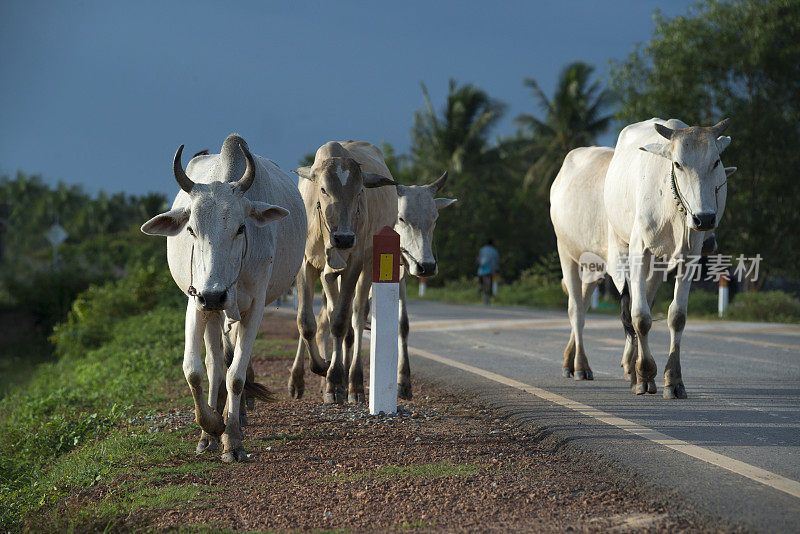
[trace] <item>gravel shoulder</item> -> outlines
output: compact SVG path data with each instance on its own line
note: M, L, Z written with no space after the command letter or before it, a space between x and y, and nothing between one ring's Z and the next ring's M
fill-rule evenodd
M293 402L286 391L287 372L296 347L296 325L290 316L268 311L254 357L258 379L278 393L278 403L257 405L244 432L246 449L253 454L253 463L228 466L209 456L201 472L182 472L181 477L153 483L168 488L194 487L203 489L185 501L169 500L158 506L141 507L114 523L112 530L181 531L227 530L246 531L433 531L437 532L578 531L640 531L663 532L732 530L681 502L678 497L631 481L628 474L570 447L554 446L546 431L480 403L477 398L430 382L413 381L415 400L402 403L399 413L392 416L369 416L364 405L325 406L308 371L306 398ZM153 423L154 432L168 432L180 435L187 451L193 450L198 430L183 406ZM84 496L81 507L92 506L92 495ZM114 493L113 484L103 491Z

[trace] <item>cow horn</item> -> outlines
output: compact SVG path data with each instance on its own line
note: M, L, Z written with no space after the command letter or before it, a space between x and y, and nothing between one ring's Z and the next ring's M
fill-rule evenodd
M236 188L242 193L246 192L253 184L255 176L255 164L252 156L249 151L241 144L239 144L239 148L245 157L247 162L247 166L243 176L236 184Z
M669 140L671 139L674 133L674 130L668 127L661 124L656 123L654 126L656 131L663 137Z
M718 123L712 127L713 135L716 137L722 134L728 127L730 122L730 118L726 118Z
M182 152L185 146L181 144L175 155L173 163L173 172L177 182L183 191L190 193L195 185L193 181L187 176L182 166L181 159Z
M442 176L432 183L428 185L429 190L435 195L439 190L443 188L448 178L448 171L445 171Z

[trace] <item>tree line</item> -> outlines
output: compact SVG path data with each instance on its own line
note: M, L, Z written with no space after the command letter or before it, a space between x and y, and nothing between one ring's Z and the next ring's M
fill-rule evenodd
M423 83L421 108L415 112L409 153L399 154L388 144L382 145L389 168L400 183L429 183L447 169L451 176L444 194L460 200L440 216L435 239L441 274L431 284L473 277L477 250L489 238L493 238L502 256L501 275L507 281L518 280L534 268L538 279L549 271L558 276L554 236L549 217L548 190L568 150L597 143L600 135L653 116L679 118L690 124L710 125L729 115L733 142L724 154L725 164L739 167L729 185L727 211L717 234L721 254L761 254L769 274L797 278L800 248L796 199L800 197L800 152L796 148L800 125L800 3L790 0L770 0L715 2L702 0L687 15L669 18L655 12L656 28L651 41L640 45L624 60L610 63L610 79L599 79L593 66L578 61L564 66L551 96L533 78L521 81L531 91L531 111L515 116L516 133L495 138L495 129L508 107L474 84L451 80L444 102L434 103ZM43 232L57 221L71 234L61 251L63 276L59 287L67 286L62 301L90 283L122 275L130 264L164 260L163 243L140 236L138 225L166 207L164 195L87 194L78 186L47 186L39 178L20 175L0 179L0 202L9 208L0 286L0 302L31 302L25 291L58 292L46 281L50 271L50 249Z
M570 149L596 144L599 136L613 128L654 117L677 118L694 125L711 125L728 116L733 120L727 133L734 139L724 156L726 164L739 167L729 186L726 213L717 234L721 254L763 255L768 274L797 278L800 255L799 213L795 203L800 196L800 152L796 148L800 131L800 3L792 0L720 1L702 0L686 15L669 18L655 12L656 29L650 42L638 45L625 60L610 63L610 80L596 79L593 67L578 61L562 68L553 94L548 96L533 78L522 81L532 92L534 112L516 116L517 133L492 139L493 129L506 112L506 106L473 84L451 80L444 104L435 106L423 84L423 107L415 113L409 154L397 155L389 145L383 145L392 174L402 183L426 183L448 168L451 174L446 193L460 200L439 219L436 238L440 260L440 281L473 276L476 252L487 238L493 238L502 254L502 277L514 281L529 266L540 261L558 270L553 254L555 241L549 217L548 189Z

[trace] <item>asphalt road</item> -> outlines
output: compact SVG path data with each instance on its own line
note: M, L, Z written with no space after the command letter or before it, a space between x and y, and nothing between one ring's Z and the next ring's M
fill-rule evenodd
M619 363L625 339L617 317L605 315L588 315L585 332L587 353L596 380L582 383L560 377L563 351L570 333L566 314L526 309L452 305L410 300L412 372L472 392L518 419L546 429L565 444L592 451L630 469L640 480L671 489L696 506L712 514L759 531L800 532L800 330L798 326L689 320L682 341L682 370L689 398L685 400L662 399L663 373L668 347L668 330L664 321L655 321L650 344L659 367L658 395L634 396L623 379Z

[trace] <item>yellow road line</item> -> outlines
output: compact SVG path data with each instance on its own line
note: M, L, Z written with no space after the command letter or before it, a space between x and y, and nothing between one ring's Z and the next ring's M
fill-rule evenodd
M669 436L660 432L613 415L590 406L534 386L488 371L419 349L408 347L411 353L482 377L487 379L528 393L540 398L597 420L689 456L721 468L788 494L800 500L800 483L777 474Z

